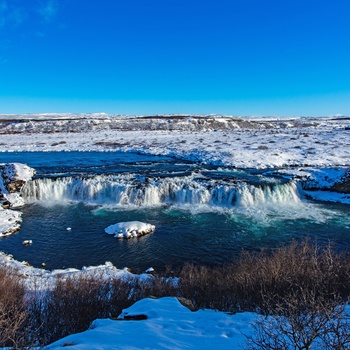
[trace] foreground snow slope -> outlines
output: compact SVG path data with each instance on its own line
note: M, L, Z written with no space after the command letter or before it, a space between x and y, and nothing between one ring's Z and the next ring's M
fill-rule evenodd
M181 305L176 298L167 297L159 299L143 299L124 311L121 317L126 314L131 315L136 315L140 314L147 315L148 319L140 321L100 319L96 320L88 331L78 334L71 335L56 342L48 347L48 349L56 349L67 346L71 349L144 349L170 349L174 350L195 349L201 350L208 349L241 349L245 339L244 334L248 335L252 331L250 323L256 319L256 314L246 312L239 314L231 315L211 310L201 310L193 312Z
M104 114L80 115L69 114L61 115L44 114L46 115L0 116L0 132L1 138L0 151L67 151L71 150L92 151L111 151L118 149L127 151L131 150L156 154L169 155L205 163L234 166L241 168L266 168L307 165L316 167L323 166L350 166L349 117L297 118L290 119L280 118L238 118L219 116L166 116L132 117L112 116Z

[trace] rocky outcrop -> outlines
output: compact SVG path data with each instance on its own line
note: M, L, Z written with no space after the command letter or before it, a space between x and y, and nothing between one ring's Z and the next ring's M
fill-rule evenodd
M0 199L3 209L18 207L24 204L24 203L20 195L20 192L26 182L31 179L35 172L35 170L24 164L16 163L9 163L0 165Z
M31 179L35 172L34 170L26 165L17 163L11 163L9 164L4 164L0 165L0 236L9 235L19 230L21 221L21 213L10 209L22 206L24 202L20 194L21 189L26 182Z
M331 188L331 190L337 192L346 194L350 194L350 170L349 168L346 174L340 181L341 182L336 182Z

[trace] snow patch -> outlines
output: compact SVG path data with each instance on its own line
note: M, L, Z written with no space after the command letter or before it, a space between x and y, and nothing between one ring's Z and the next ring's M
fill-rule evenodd
M150 233L154 231L156 226L138 221L132 221L130 222L121 222L113 225L107 226L109 227L105 228L105 232L108 234L114 235L114 237L119 238L130 238L139 237Z
M252 323L257 318L257 314L246 312L233 315L212 310L200 310L193 312L186 308L176 298L166 297L158 299L145 298L137 302L129 308L124 310L119 320L103 319L95 320L89 330L66 337L48 346L48 349L57 349L69 344L71 349L110 349L117 348L121 350L132 349L171 349L175 350L190 349L194 350L217 349L242 349L245 341L245 335L251 334L253 330ZM146 315L147 319L139 321L125 321L121 318L126 315Z
M17 232L20 228L21 218L21 214L20 212L7 209L2 209L4 208L0 207L0 237L9 235L15 232Z

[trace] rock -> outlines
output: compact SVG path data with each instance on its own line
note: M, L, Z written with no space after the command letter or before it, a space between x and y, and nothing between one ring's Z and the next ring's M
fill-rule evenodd
M32 240L25 240L21 243L24 245L31 245L33 243Z
M341 181L334 184L331 189L332 190L336 192L347 194L350 194L350 169L348 169L346 174L341 180Z
M136 238L150 233L154 231L155 230L155 226L153 225L137 221L133 221L129 222L122 222L112 225L111 225L104 229L106 233L114 235L114 237L119 238Z
M135 315L124 315L124 320L145 320L149 317L147 315L143 314L137 314Z
M180 303L191 311L197 311L197 310L193 304L191 300L181 297L177 297L177 298Z

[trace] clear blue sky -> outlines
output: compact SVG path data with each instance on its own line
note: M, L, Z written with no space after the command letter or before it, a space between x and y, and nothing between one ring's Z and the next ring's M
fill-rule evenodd
M122 114L181 113L220 113L232 115L313 115L350 114L350 0L342 0L166 0L0 0L0 113L61 112L102 112Z

